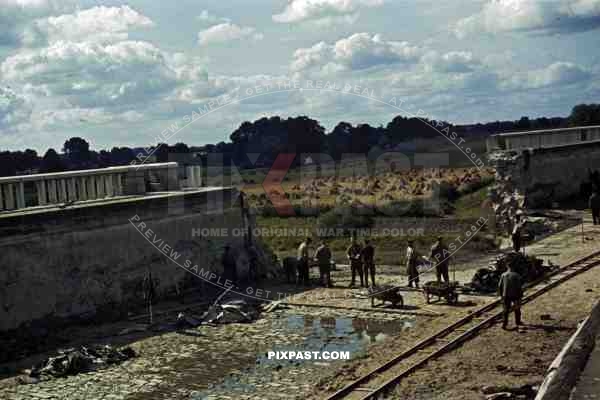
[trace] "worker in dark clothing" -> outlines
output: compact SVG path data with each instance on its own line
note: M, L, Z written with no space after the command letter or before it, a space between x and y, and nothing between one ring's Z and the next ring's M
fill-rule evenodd
M231 249L230 245L225 245L224 252L222 256L222 262L225 279L229 280L231 283L235 284L237 281L237 269L236 260L232 250Z
M590 208L592 212L593 222L594 225L600 224L600 194L595 190L591 195L589 198L589 208Z
M442 237L438 237L436 243L432 246L431 251L431 261L435 263L437 279L438 282L441 282L442 277L444 282L449 283L449 275L448 271L449 267L449 260L450 254L448 250L443 243Z
M365 286L363 278L363 267L361 257L361 246L357 243L356 238L352 236L350 245L347 250L347 257L350 263L352 277L350 287L355 286L355 281L356 275L358 272L361 284L361 288Z
M361 253L361 256L363 264L365 281L368 281L368 274L370 274L372 287L375 287L375 273L374 252L374 248L371 244L369 240L367 239Z
M331 266L331 261L332 255L330 250L327 244L323 240L318 247L315 252L315 258L318 264L320 275L320 280L324 287L332 287L331 276L330 272Z
M521 276L515 271L513 266L509 265L508 270L501 275L498 287L498 294L502 297L503 303L503 323L502 328L506 329L508 324L508 320L511 310L514 310L516 325L522 325L521 316L521 300L523 293Z
M312 241L308 236L300 245L298 248L297 260L298 260L297 268L298 270L298 283L308 287L309 283L309 247Z
M406 252L407 271L408 277L408 287L413 287L419 288L419 275L417 267L417 253L414 247L414 241L409 239Z

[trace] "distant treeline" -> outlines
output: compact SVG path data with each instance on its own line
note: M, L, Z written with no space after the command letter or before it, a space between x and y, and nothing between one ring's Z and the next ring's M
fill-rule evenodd
M169 153L194 153L202 157L212 153L223 153L225 162L233 162L236 166L245 168L269 166L280 152L297 153L327 153L335 159L346 153L367 153L377 149L392 150L402 143L410 142L416 138L433 138L440 134L433 126L437 124L456 132L463 137L483 137L497 133L525 130L549 129L573 126L600 124L600 104L582 104L574 107L569 117L539 118L533 119L523 117L515 121L500 121L467 125L456 125L446 122L397 116L385 126L374 127L367 124L352 125L346 122L339 122L331 132L327 133L319 121L303 116L284 119L277 116L259 119L253 122L243 122L230 136L230 141L198 147L180 143L173 145L157 144L153 153L158 162L169 161ZM140 152L146 154L145 150L126 147L114 147L110 150L90 151L88 142L80 137L72 137L65 142L60 154L51 148L41 157L33 150L0 152L0 176L94 168L130 164ZM260 158L251 161L248 157L250 153L260 154Z

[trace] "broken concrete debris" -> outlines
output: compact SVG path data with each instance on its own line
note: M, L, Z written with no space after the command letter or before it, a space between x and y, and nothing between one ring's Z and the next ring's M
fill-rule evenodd
M555 265L543 265L543 261L534 256L526 256L521 253L511 252L503 255L495 259L488 268L479 269L474 275L470 284L471 288L476 291L486 293L491 293L497 290L500 277L507 269L509 265L513 265L515 271L521 275L524 283L535 281L557 268Z
M494 386L484 386L482 389L482 393L486 396L486 400L520 399L525 400L533 400L538 392L539 385L526 384L522 386L516 387Z
M108 345L103 346L90 347L82 346L77 349L73 348L60 351L59 356L51 357L34 366L29 372L30 377L42 379L46 377L62 377L70 375L76 375L80 373L93 371L106 366L120 363L129 359L136 357L135 351L128 347L116 349Z
M260 310L258 306L247 302L243 300L232 300L223 304L216 304L210 307L205 313L202 318L203 322L214 324L240 323L247 322L251 322L257 319L260 314Z

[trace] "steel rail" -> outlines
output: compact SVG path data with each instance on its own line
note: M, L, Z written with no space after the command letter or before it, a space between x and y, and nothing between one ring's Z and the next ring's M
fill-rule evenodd
M385 393L402 379L420 368L430 361L452 350L456 347L474 336L502 316L502 310L489 314L502 304L501 299L497 299L480 308L424 339L408 349L329 396L325 400L337 400L347 398L351 395L361 393L361 397L354 397L361 400L374 399ZM558 269L536 281L530 283L524 288L529 289L542 285L523 298L522 304L526 304L569 279L600 264L600 250L576 260ZM379 375L414 355L423 351L462 327L470 323L475 319L481 321L449 341L442 347L435 349L425 357L381 384L375 388L367 388L363 387L366 383L374 381Z

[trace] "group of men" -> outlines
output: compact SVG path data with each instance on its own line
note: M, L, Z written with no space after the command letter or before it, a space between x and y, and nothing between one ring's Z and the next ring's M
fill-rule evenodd
M351 287L355 286L356 282L356 275L358 274L362 288L368 283L368 274L370 273L372 286L375 286L375 268L374 257L375 251L369 240L364 240L364 246L360 245L353 235L346 253L351 267L352 275ZM332 287L331 275L332 253L327 243L323 239L313 254L313 258L317 263L319 270L321 284L326 287ZM312 242L312 238L307 238L298 246L297 260L298 282L303 285L309 285L309 270L311 261L309 248Z
M419 257L434 263L438 282L449 283L449 262L450 254L447 247L444 243L442 237L438 237L430 252L430 257L419 256L415 248L413 239L408 241L406 254L408 277L408 287L419 288L419 273L417 267ZM375 250L369 240L365 240L362 246L353 235L346 253L350 264L352 277L350 287L354 287L356 283L356 274L359 276L361 287L365 287L368 283L368 276L370 275L372 285L375 286L375 265L374 260ZM514 311L517 326L522 324L521 315L522 281L520 276L510 265L508 271L501 275L498 288L498 294L502 297L504 308L503 329L507 328L509 312ZM313 254L319 268L321 283L326 287L333 287L330 274L332 254L330 249L325 241L321 242ZM310 262L309 247L312 242L311 238L307 238L299 245L297 263L299 283L309 285L309 274Z
M368 276L370 275L371 279L371 283L374 288L375 284L375 265L374 260L375 250L368 239L364 241L364 246L361 246L357 241L355 236L352 236L350 245L347 249L346 254L350 264L352 277L350 287L354 287L356 283L356 275L358 274L360 281L361 287L365 287L368 283Z
M317 262L320 274L320 282L326 287L332 287L333 285L331 279L331 267L332 253L326 242L323 239L314 253L314 258ZM298 275L298 282L305 286L309 285L309 270L310 266L309 247L312 242L312 238L306 238L300 245L298 249L297 265Z
M449 283L449 260L450 254L443 241L442 237L438 237L436 243L431 247L430 258L428 259L423 256L419 256L414 246L414 240L409 240L407 245L406 256L408 279L408 286L418 288L419 286L419 274L417 266L419 258L422 258L435 264L437 280L439 282L444 281L445 283Z

